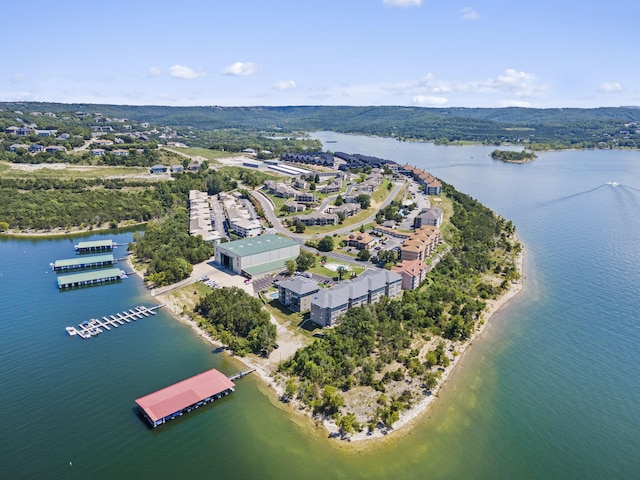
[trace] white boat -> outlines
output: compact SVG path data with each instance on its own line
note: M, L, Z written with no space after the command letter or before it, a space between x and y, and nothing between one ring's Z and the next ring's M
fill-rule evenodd
M78 333L76 329L74 327L70 326L68 327L66 327L66 331L70 336L74 336Z
M614 187L619 185L619 183L614 181L610 181L606 183L609 185L614 186Z

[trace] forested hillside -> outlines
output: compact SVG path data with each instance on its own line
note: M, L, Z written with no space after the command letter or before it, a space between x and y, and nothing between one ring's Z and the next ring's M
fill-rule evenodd
M193 107L135 106L81 104L29 103L0 103L0 108L7 110L67 112L79 111L99 112L103 115L123 118L181 129L242 131L247 132L266 132L285 134L298 131L328 130L346 133L369 134L409 140L432 141L440 143L468 142L494 144L509 143L526 144L535 148L638 148L640 144L640 108L630 107L584 109L472 108L434 108L387 106L377 107L325 106L269 107Z

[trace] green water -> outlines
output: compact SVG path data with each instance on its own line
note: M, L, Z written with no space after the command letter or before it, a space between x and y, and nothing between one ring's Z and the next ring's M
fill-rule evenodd
M213 366L230 375L239 369L237 362L213 351L211 346L164 312L85 341L67 336L63 327L153 301L135 275L115 284L60 293L48 265L56 259L72 256L75 239L0 240L0 426L0 478L422 478L637 478L640 471L640 308L638 304L639 260L640 152L572 152L545 154L529 165L510 165L492 161L482 147L440 147L330 134L318 134L339 139L333 150L374 155L422 166L463 191L468 192L516 224L527 249L525 291L495 316L486 331L467 353L429 412L403 435L392 435L385 444L358 451L326 438L324 432L284 410L252 375L240 380L235 393L155 430L149 429L135 412L134 399ZM125 244L132 233L87 236L85 241L108 237ZM622 189L605 185L608 180L620 181Z

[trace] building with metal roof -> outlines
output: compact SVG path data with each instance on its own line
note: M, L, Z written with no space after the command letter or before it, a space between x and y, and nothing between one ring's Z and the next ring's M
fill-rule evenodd
M51 267L56 271L101 267L115 264L116 260L114 258L113 254L105 254L103 255L97 255L79 256L75 258L56 260Z
M123 272L117 268L110 268L106 269L101 269L87 272L58 276L57 280L59 289L78 287L105 283L120 280L123 276Z
M235 384L226 376L214 368L134 400L140 412L151 425L155 427L214 400L234 391Z
M252 278L258 278L284 270L286 261L297 258L300 254L300 244L286 237L271 234L242 239L216 245L215 256L215 261L224 267L228 268L239 274Z
M75 247L76 252L81 253L85 253L101 251L109 251L113 249L115 245L112 240L100 240L96 241L91 241L79 242Z

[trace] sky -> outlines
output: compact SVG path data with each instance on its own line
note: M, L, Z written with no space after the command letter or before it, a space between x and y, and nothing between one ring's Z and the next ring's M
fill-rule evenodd
M459 107L598 107L640 105L640 27L640 3L635 0L582 1L570 0L224 0L139 0L96 2L88 0L32 1L26 2L3 2L0 36L3 51L0 60L0 101L45 101L69 103L104 103L138 105L178 105L263 106L321 105Z

